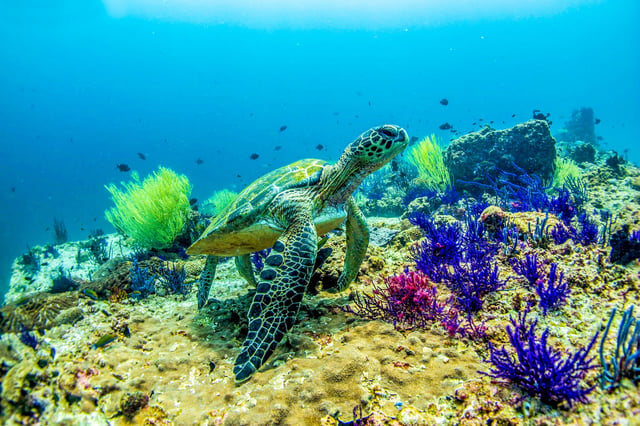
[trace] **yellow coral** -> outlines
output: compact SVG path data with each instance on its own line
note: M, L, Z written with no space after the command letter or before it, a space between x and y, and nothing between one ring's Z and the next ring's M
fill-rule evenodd
M444 163L443 151L435 136L435 135L425 137L421 140L409 151L407 156L408 162L417 168L418 176L416 183L434 191L444 192L448 186L451 186L451 179L449 172Z
M191 187L186 176L177 174L169 169L160 167L158 171L147 177L141 184L137 175L133 174L134 182L121 182L125 190L120 190L115 184L105 185L106 189L111 193L115 206L105 212L106 219L120 232L132 238L144 248L164 248L170 246L181 232L190 212L189 196L191 192Z
M567 158L557 157L554 163L554 169L553 182L552 186L555 188L561 188L566 181L570 178L579 178L583 172L573 160Z
M239 193L226 189L222 189L214 192L212 196L205 201L199 211L203 213L209 215L216 216L234 200Z

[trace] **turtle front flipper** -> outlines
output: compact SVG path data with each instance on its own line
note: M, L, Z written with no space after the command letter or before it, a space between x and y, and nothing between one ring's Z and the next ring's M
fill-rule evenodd
M369 231L365 216L358 207L353 197L349 197L346 204L347 217L346 222L346 252L343 270L338 280L338 290L344 289L356 278L368 247L369 241Z
M236 382L245 381L255 373L272 353L277 345L294 324L299 307L311 276L317 252L317 235L309 210L297 209L285 231L276 242L265 262L248 315L248 333L241 350L235 362L234 371Z
M257 284L255 278L251 261L250 254L243 254L245 255L237 256L235 259L236 268L241 276L251 285L255 287Z
M208 298L209 293L212 282L215 277L216 269L219 260L219 256L207 255L206 262L198 282L198 291L197 295L198 305L198 309L202 309L206 305Z

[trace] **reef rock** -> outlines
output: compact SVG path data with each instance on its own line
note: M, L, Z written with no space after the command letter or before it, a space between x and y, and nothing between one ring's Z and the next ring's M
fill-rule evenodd
M468 134L456 139L445 149L444 156L445 165L455 180L454 186L458 190L466 190L474 194L481 192L481 187L460 181L489 185L488 175L494 177L501 171L521 175L523 170L530 175L537 174L543 181L553 178L553 166L556 155L555 140L552 136L547 122L543 120L531 120L508 129L502 130L495 130L487 126L480 131Z

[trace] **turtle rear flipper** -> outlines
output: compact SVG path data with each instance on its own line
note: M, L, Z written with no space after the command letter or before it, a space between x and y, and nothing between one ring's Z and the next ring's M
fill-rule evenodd
M309 209L299 209L291 220L288 227L274 245L269 255L265 260L265 266L260 275L255 293L248 315L249 324L248 333L241 350L235 362L234 371L236 382L242 382L251 377L263 364L294 323L305 291L311 276L317 252L317 234Z

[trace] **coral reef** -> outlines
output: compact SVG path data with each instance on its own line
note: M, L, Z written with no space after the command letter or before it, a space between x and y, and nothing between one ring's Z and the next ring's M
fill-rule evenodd
M468 183L489 184L487 176L495 175L495 170L501 170L511 174L519 172L513 165L518 166L531 175L535 174L545 181L553 177L553 165L556 155L555 140L551 135L547 121L542 120L532 120L505 130L496 130L486 127L479 131L462 136L452 141L450 145L444 150L444 158L445 164L450 174L455 177L454 187L459 190L466 190L476 195L482 191L478 186Z
M100 262L91 254L90 241L34 248L15 262L7 304L0 309L2 329L0 337L0 423L9 424L183 425L254 424L512 424L631 424L640 414L638 384L638 319L632 306L640 305L640 277L636 259L640 225L640 170L630 163L606 164L606 156L599 155L595 163L581 163L581 179L570 180L554 192L521 163L497 187L503 194L497 198L491 182L476 199L414 198L412 215L403 204L408 189L391 189L379 201L395 207L405 218L369 218L370 245L356 281L346 291L338 292L335 287L344 262L346 233L338 229L321 245L327 256L316 269L294 326L255 377L239 386L233 381L233 361L248 330L246 314L255 290L236 272L232 259L220 260L208 305L198 312L194 283L204 265L204 257L180 258L179 252L135 251L130 239L102 234L108 259ZM54 295L53 280L62 270L79 288ZM180 295L168 290L174 279ZM136 273L145 276L134 285ZM380 185L390 182L385 174Z

